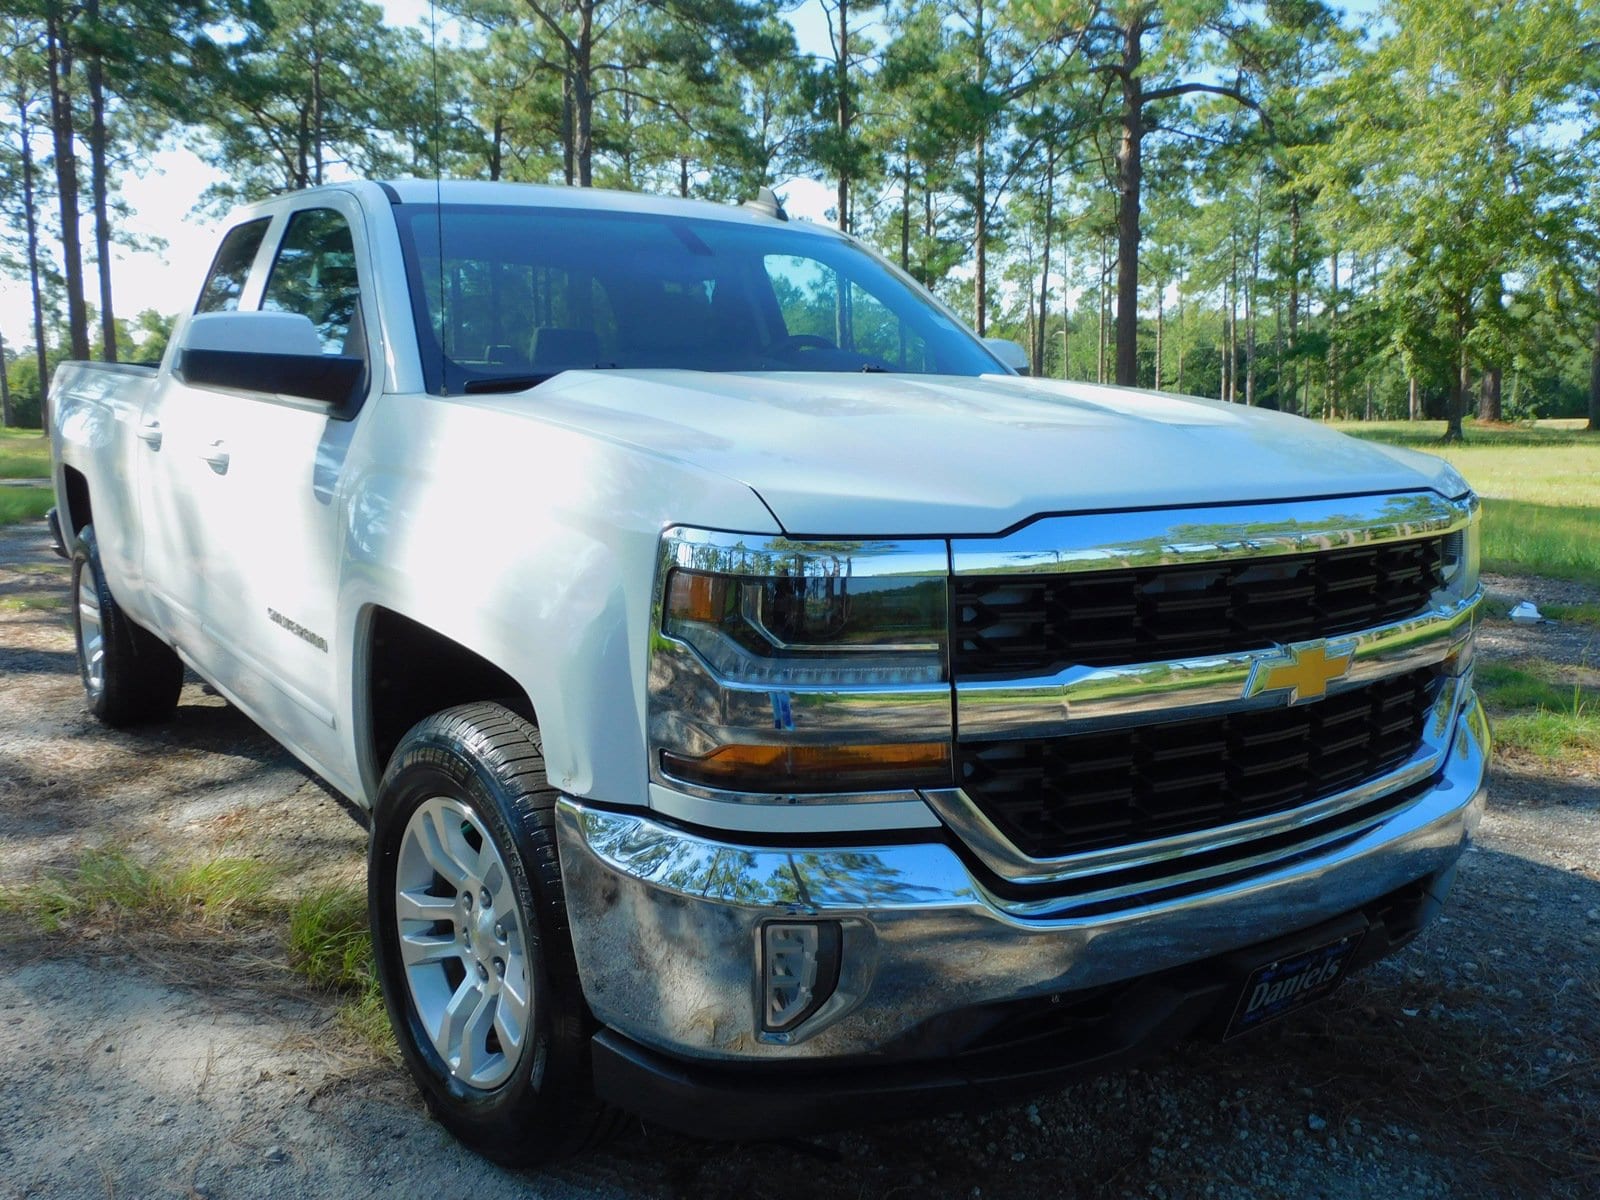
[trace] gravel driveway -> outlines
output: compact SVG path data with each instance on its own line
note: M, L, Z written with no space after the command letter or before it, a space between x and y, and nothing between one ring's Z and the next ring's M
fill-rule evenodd
M1450 914L1403 954L1353 980L1326 1003L1231 1046L1188 1045L1145 1066L1009 1109L889 1126L802 1143L712 1145L633 1126L613 1147L587 1160L543 1172L507 1173L465 1152L428 1119L401 1070L354 1040L335 1018L337 1002L294 982L278 936L210 958L158 928L110 938L0 924L0 1008L6 1053L0 1060L0 1197L599 1197L622 1196L830 1200L835 1197L1353 1197L1600 1196L1600 780L1499 769L1479 844L1466 856ZM107 844L150 857L248 853L293 866L295 887L360 880L365 833L350 810L239 714L191 682L174 720L132 736L102 730L84 713L65 618L66 573L38 523L0 532L0 880L22 882ZM1508 624L1486 641L1486 653L1512 658L1529 650Z

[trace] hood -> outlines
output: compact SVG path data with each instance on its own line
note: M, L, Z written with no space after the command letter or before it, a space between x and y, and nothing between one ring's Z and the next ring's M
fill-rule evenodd
M971 378L870 374L775 373L769 374L607 370L567 372L524 394L470 397L469 403L526 414L739 480L756 492L790 536L993 535L1044 514L1320 497L1426 488L1454 498L1467 488L1451 466L1431 456L1357 440L1306 419L1243 406L1136 390L1006 376Z

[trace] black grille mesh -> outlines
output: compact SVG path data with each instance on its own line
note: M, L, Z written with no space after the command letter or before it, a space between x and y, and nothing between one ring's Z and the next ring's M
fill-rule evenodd
M1440 585L1446 538L1434 538L1280 557L1082 573L957 577L952 590L952 664L956 679L1046 674L1070 665L1111 666L1246 650L1361 630L1420 612Z
M1290 809L1348 788L1401 765L1420 745L1437 678L1431 667L1294 707L1032 740L959 742L959 781L978 806L1024 854L1037 858L1058 856L1163 837Z

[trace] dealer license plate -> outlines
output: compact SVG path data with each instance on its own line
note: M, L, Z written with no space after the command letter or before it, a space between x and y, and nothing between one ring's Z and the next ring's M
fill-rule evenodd
M1362 937L1362 933L1354 933L1317 948L1268 963L1254 970L1247 978L1223 1038L1234 1037L1325 996L1333 990L1344 977L1349 960Z

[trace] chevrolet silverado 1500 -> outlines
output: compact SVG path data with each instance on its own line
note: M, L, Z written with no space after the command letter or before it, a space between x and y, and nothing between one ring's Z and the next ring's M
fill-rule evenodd
M405 1062L442 1123L501 1161L531 1161L580 1147L622 1110L707 1136L789 1134L866 1115L968 1106L1114 1064L1188 1033L1233 1037L1312 998L1415 935L1437 910L1483 807L1487 727L1471 683L1478 586L1478 501L1440 460L1354 440L1294 416L1177 396L1026 378L928 293L849 236L787 219L772 201L740 207L511 184L359 183L284 196L239 212L158 370L71 363L53 380L56 528L74 564L74 621L88 706L116 726L171 712L187 665L371 816L369 896L378 975Z

